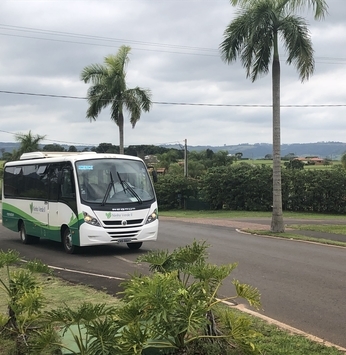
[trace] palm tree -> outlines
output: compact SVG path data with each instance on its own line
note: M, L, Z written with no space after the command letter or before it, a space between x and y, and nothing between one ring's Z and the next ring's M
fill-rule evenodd
M222 59L228 63L233 62L239 57L246 70L246 75L254 82L261 74L268 74L270 61L272 60L272 96L273 138L273 208L271 226L271 232L284 232L284 225L282 211L282 206L280 132L280 72L279 39L281 39L288 55L286 62L295 65L297 69L302 82L308 79L314 70L313 48L306 21L301 17L294 15L294 11L299 9L305 5L312 6L315 11L315 19L322 18L327 11L327 5L325 0L230 0L232 5L240 5L239 16L229 24L224 33L224 40L220 45Z
M341 164L345 170L346 168L346 153L344 153L341 157Z
M46 137L44 136L36 135L32 135L30 130L28 134L22 134L20 133L15 135L15 140L20 143L20 146L18 150L14 150L12 154L12 160L15 160L20 158L20 157L23 153L32 152L40 150L39 147L40 142Z
M91 121L96 119L103 108L111 104L111 119L119 126L119 152L124 155L124 117L123 113L125 108L129 112L132 128L134 128L141 115L142 111L149 112L151 105L151 94L150 90L137 87L131 89L127 88L126 79L126 67L129 61L129 53L131 49L129 46L121 46L117 54L107 56L104 60L104 65L94 64L85 67L81 74L81 80L87 83L92 82L87 94L89 106L86 117Z

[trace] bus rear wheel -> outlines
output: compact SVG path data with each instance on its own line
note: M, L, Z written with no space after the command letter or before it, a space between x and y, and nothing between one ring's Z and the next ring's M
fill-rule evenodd
M127 243L128 248L132 250L135 250L140 249L143 243L141 242L138 242L134 243Z
M76 251L76 246L73 245L72 240L72 235L69 228L66 228L63 234L62 241L64 248L66 253L71 254L75 253Z
M19 231L19 235L22 243L25 244L32 244L37 243L39 242L39 238L34 236L29 235L26 233L26 229L23 221L20 225Z

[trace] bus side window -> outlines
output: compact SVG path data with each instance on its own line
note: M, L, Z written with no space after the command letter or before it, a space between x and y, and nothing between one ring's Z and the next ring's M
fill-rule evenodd
M58 200L59 190L58 178L59 174L59 169L57 165L51 165L49 168L48 177L49 175L49 184L50 188L49 193L49 199L53 201L57 201Z
M75 198L75 194L74 181L72 173L72 170L68 169L63 169L62 173L61 186L61 197L66 198Z

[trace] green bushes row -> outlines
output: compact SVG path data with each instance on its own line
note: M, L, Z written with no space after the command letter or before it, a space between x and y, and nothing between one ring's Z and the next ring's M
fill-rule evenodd
M265 165L252 165L244 163L241 164L211 168L198 180L171 175L161 176L155 186L160 209L188 208L189 202L198 200L203 208L192 208L196 209L218 209L225 208L233 210L256 211L271 211L272 205L272 168ZM346 172L342 167L329 170L308 170L282 169L282 193L283 209L287 211L327 213L342 214L346 212Z

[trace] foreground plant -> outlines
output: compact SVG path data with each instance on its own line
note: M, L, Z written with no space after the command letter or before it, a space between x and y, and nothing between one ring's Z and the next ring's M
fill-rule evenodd
M114 354L131 355L135 354L152 355L155 350L162 354L234 354L233 349L237 354L258 353L253 340L258 335L252 328L249 318L237 315L227 307L219 307L222 301L243 297L255 308L260 307L260 296L257 289L234 280L235 295L222 299L217 298L218 291L223 282L236 267L236 263L218 266L207 263L207 251L208 245L204 242L195 242L190 245L176 249L171 253L164 251L150 252L139 260L148 263L152 274L148 276L134 275L124 284L123 301L114 306L99 304L82 303L76 310L67 305L51 311L40 312L43 302L40 287L27 269L11 273L8 266L19 261L19 256L16 252L0 253L0 267L7 266L8 282L1 280L1 284L8 295L9 314L2 318L2 328L13 333L21 346L15 349L15 354L60 354L67 351L71 354L87 355ZM46 271L45 266L37 261L25 265L35 271Z
M46 328L39 330L36 334L36 340L33 349L41 353L51 344L60 349L66 351L70 354L90 355L107 354L115 354L120 353L115 336L118 330L117 323L113 321L116 309L117 308L103 304L98 304L82 303L76 310L72 309L67 305L45 313L44 317L46 324ZM68 337L73 341L71 342L74 346L69 345L66 341Z
M41 310L44 304L44 298L42 292L42 288L33 273L38 272L50 273L49 268L41 262L37 260L32 261L22 265L23 268L15 268L15 270L10 270L10 266L17 266L21 261L19 253L10 249L8 252L0 251L0 268L6 268L6 279L0 279L1 288L7 297L7 304L8 314L0 314L0 325L1 333L5 333L14 341L16 353L25 353L29 352L30 346L30 337L35 331L39 325L41 316Z
M238 349L244 353L257 353L256 347L253 342L254 337L258 335L251 327L249 321L235 315L231 310L221 311L219 305L224 301L233 300L238 297L244 298L257 309L260 305L260 295L257 289L234 279L235 295L221 299L217 298L218 291L224 281L236 267L236 263L220 266L212 265L207 262L207 251L208 245L204 242L195 242L191 245L177 249L170 253L166 251L155 251L140 257L139 261L148 263L152 276L132 276L130 280L123 283L124 288L123 295L124 305L117 314L118 320L126 330L128 338L136 332L132 349L136 354L148 348L165 348L170 349L171 353L183 353L189 346L206 338L211 342L226 341L229 346Z

